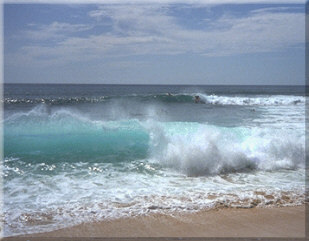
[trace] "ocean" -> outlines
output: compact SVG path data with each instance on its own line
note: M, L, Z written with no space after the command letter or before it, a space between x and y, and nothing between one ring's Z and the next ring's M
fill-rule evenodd
M172 215L176 212L195 212L200 210L229 207L234 208L267 208L277 206L291 206L303 204L305 200L305 98L304 86L180 86L158 85L68 85L46 84L4 84L3 115L4 144L3 177L3 206L4 236L49 231L82 223L158 213ZM195 95L200 97L199 103L195 103Z

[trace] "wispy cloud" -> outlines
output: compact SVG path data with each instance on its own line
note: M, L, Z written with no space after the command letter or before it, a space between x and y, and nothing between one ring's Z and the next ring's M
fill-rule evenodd
M24 36L31 39L38 40L42 40L58 38L67 36L68 34L73 33L85 31L91 29L93 26L88 25L84 24L73 24L61 22L54 22L52 23L47 25L37 24L37 23L27 25L32 29L24 31Z
M98 25L103 24L110 24L110 31L80 37L71 35L72 33L87 30L94 26L79 24L72 24L55 22L49 25L33 25L31 30L26 32L26 36L43 40L53 36L62 36L55 45L46 47L42 44L34 44L21 47L20 54L25 58L35 61L39 64L61 64L79 61L99 60L108 57L138 55L170 55L190 53L208 56L217 56L278 51L304 43L305 17L303 13L283 11L274 11L268 8L251 11L248 15L244 16L223 15L219 18L210 22L205 22L198 30L183 26L177 17L169 13L170 5L131 5L123 4L121 5L103 5L94 10L87 13L89 17L95 19Z
M300 7L266 7L268 8L264 8L253 10L252 9L251 13L257 13L274 12L279 12L284 11L299 10L303 8Z

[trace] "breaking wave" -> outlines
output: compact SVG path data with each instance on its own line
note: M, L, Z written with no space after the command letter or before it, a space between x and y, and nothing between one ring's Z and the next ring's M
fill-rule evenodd
M76 161L82 158L112 162L117 161L129 161L140 159L156 160L160 165L180 171L190 176L210 175L242 171L263 170L293 169L303 167L305 162L305 135L300 131L287 129L232 127L220 127L192 122L161 122L152 120L144 121L133 119L113 121L94 121L68 108L59 110L49 113L44 106L39 106L28 112L18 113L5 120L4 136L5 156L21 155L26 154L31 158L36 157L38 153L45 155L46 160L50 154L52 160L56 154L62 162L67 156Z
M250 96L252 97L244 96L245 97L239 96L207 95L202 93L184 94L173 94L163 93L165 94L149 95L138 95L116 96L109 96L87 97L57 97L35 98L5 98L1 101L5 104L40 104L59 105L63 105L83 103L102 103L115 100L128 100L145 102L156 101L167 103L194 103L195 96L199 96L201 99L201 103L215 105L247 105L249 106L254 105L269 106L286 105L290 105L305 104L305 97L303 96L274 95L270 96Z
M255 96L251 97L229 96L207 95L200 95L201 99L206 103L216 105L233 105L264 106L291 105L304 104L305 102L305 97L301 96L279 96L281 95L275 96Z

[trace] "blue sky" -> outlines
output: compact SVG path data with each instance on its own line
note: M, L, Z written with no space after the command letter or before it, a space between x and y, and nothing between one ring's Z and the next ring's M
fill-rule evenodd
M247 84L302 85L305 81L305 4L298 1L298 4L251 4L212 4L200 3L186 4L176 1L172 2L146 4L140 3L91 4L4 4L4 83L75 83L124 84Z

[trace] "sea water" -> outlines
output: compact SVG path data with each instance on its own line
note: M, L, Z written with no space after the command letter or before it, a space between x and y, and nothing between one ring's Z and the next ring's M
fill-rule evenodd
M305 89L299 86L170 86L114 85L40 85L4 84L4 125L3 192L4 197L3 214L5 236L47 231L81 223L156 213L194 212L199 210L226 207L248 208L253 207L266 208L276 206L299 205L305 202ZM200 98L200 104L194 101L197 94Z

